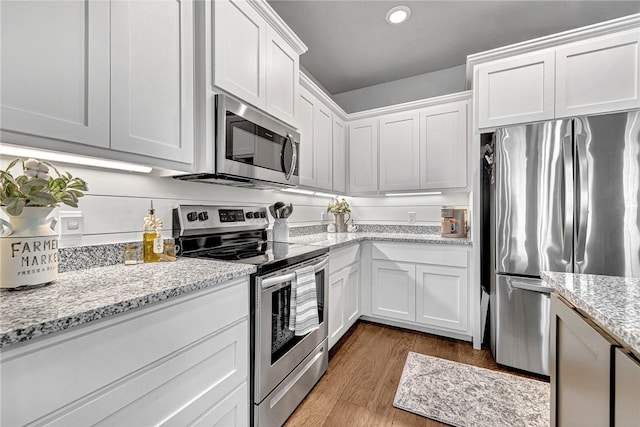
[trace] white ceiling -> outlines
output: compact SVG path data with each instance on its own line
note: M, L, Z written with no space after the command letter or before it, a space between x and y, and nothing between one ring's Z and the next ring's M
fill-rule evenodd
M455 0L443 1L313 0L269 0L268 2L310 49L301 56L301 63L332 95L351 90L465 64L467 55L631 14L640 12L640 1L459 1ZM392 26L385 21L385 13L395 5L407 5L413 10L410 19L401 25Z

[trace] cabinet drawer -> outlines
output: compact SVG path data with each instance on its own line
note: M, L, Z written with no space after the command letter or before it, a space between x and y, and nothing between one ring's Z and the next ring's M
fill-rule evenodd
M403 243L395 243L377 242L372 244L372 259L393 260L423 264L434 264L448 266L463 267L467 267L468 263L468 248L437 244Z
M248 316L248 279L241 279L224 286L195 292L161 303L52 335L1 353L1 365L3 386L12 393L2 393L0 406L11 410L3 410L0 425L21 425L55 411L71 402L80 399L93 399L94 393L106 386L116 388L122 385L125 378L134 373L149 370L164 358L183 352L194 343L239 320Z
M330 275L349 265L360 261L360 244L354 244L354 245L340 249L335 251L331 251L329 255L329 265Z
M116 387L109 386L98 392L99 397L88 396L79 408L75 408L52 421L51 425L67 426L80 425L108 425L112 426L135 425L158 425L165 423L176 425L186 425L195 420L206 410L228 395L240 384L246 381L248 369L248 319L239 323L196 344L189 346L118 382Z

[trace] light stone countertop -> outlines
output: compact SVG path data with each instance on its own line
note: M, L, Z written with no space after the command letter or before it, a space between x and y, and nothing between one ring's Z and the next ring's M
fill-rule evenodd
M356 243L363 241L384 241L397 242L422 243L467 246L471 246L471 241L467 238L446 238L442 237L438 234L420 234L404 233L382 232L358 232L354 233L322 233L299 236L289 238L290 243L306 244L317 246L327 247L333 250Z
M623 345L640 355L640 278L629 278L598 275L564 273L552 272L542 272L542 278L549 284L553 286L557 293L563 297L588 316Z
M255 273L257 268L252 265L180 257L176 262L143 263L132 266L117 265L60 273L58 280L47 286L27 290L11 291L3 289L0 293L0 348L66 329L201 289L208 288L230 280Z

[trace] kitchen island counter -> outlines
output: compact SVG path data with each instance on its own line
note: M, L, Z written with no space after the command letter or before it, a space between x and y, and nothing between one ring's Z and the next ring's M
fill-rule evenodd
M252 265L187 258L180 258L175 262L139 264L133 266L117 265L60 273L59 278L52 284L28 290L14 291L3 289L0 293L0 348L101 319L201 289L209 288L255 272L257 268Z
M436 244L471 246L471 241L467 238L448 238L442 237L438 234L389 233L379 232L357 232L355 233L321 233L291 237L289 238L289 242L294 243L322 246L333 250L363 241L381 241Z
M640 278L629 278L598 275L549 272L542 272L542 277L548 284L552 285L556 292L601 327L622 345L640 356Z

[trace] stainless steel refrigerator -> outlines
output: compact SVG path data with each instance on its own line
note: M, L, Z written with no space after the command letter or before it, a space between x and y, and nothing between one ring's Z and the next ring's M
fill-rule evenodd
M540 279L540 271L552 271L640 277L640 111L560 120L499 129L495 135L495 182L493 186L491 231L495 271L491 281L491 347L497 363L538 374L549 375L549 290Z

